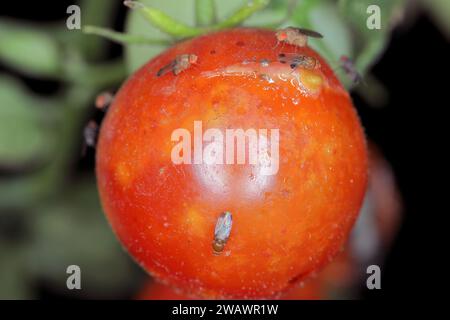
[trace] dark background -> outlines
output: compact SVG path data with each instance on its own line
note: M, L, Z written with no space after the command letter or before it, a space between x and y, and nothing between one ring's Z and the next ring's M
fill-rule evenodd
M374 72L387 87L390 94L389 105L381 110L365 107L363 101L355 97L355 102L368 136L380 147L393 168L404 203L404 220L397 239L388 257L384 271L383 292L365 291L367 297L385 295L391 298L399 298L407 296L426 297L430 292L427 285L438 285L443 271L437 266L441 255L435 255L440 244L434 239L439 236L438 225L443 222L446 212L441 195L446 187L444 183L446 170L444 162L445 147L448 143L444 133L448 102L449 84L447 75L450 52L448 42L425 15L421 15L409 29L395 31L385 55L375 67Z

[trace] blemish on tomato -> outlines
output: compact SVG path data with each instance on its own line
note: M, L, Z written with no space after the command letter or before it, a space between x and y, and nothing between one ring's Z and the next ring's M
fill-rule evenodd
M188 233L193 236L202 237L206 235L207 230L206 226L205 215L202 215L200 212L193 208L191 208L187 211L187 215L183 215L184 223Z
M265 74L261 74L260 77L263 80L267 81L269 83L275 83L275 82L269 75Z
M294 105L298 105L300 103L300 99L296 98L292 98L291 100Z
M274 84L279 81L288 82L297 90L305 94L316 93L320 88L322 84L322 78L317 72L299 66L292 70L291 66L277 61L270 62L266 61L264 63L246 60L241 63L230 65L226 67L211 71L204 71L201 75L207 78L222 77L237 77L241 76L264 80L270 84Z
M125 188L128 187L131 181L131 174L129 170L127 165L123 162L119 162L115 170L115 177L119 182L121 186Z
M313 71L305 70L303 70L300 75L300 78L303 85L307 90L311 92L316 93L322 88L323 84L323 80L322 76L318 73Z

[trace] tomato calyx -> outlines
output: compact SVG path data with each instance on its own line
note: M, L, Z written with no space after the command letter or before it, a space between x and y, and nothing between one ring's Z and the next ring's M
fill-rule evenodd
M212 32L235 27L240 25L255 13L264 9L269 5L270 0L253 0L244 4L228 17L221 21L215 23L214 19L209 19L214 22L209 24L200 23L196 26L191 26L186 24L171 17L165 13L153 7L149 6L137 1L126 0L123 4L129 8L138 12L148 23L161 31L168 36L171 40L163 39L157 39L117 32L104 28L93 26L85 26L82 31L87 34L91 34L101 36L118 43L125 44L170 45L177 41L186 39ZM212 13L214 17L216 13Z

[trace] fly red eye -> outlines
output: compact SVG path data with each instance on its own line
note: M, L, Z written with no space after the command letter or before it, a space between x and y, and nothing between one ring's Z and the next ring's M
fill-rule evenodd
M189 58L189 62L192 63L196 63L198 59L199 58L195 55L191 55Z

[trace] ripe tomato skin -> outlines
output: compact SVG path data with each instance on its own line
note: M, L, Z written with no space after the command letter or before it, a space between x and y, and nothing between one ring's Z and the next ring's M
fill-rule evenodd
M152 281L148 281L139 291L134 299L137 300L202 300L202 297L192 296L164 284ZM321 282L315 278L313 279L309 279L306 283L292 289L277 298L281 300L326 300L326 297L322 291Z
M347 250L338 254L336 258L313 277L309 277L306 281L299 283L276 297L281 300L328 300L337 294L348 294L357 277L358 272L358 268L353 258ZM202 297L187 294L177 289L152 280L148 280L136 295L135 299L140 300L201 300Z
M207 297L254 298L270 297L287 288L330 261L343 245L360 209L366 187L367 173L367 156L364 134L350 98L324 60L310 48L297 48L287 45L277 46L274 31L255 29L234 29L200 37L178 44L150 61L130 77L118 92L102 125L98 145L96 170L101 201L110 224L124 246L143 268L162 281L191 293ZM265 129L280 128L279 173L271 176L260 175L254 165L176 165L171 162L172 131L183 127L193 132L193 121L203 121L203 128ZM293 52L314 57L321 63L316 70L293 70L301 75L302 84L273 76L289 67L278 62L278 53ZM233 216L233 225L229 239L221 255L214 255L212 245L215 223L220 214L229 210ZM157 78L157 71L182 54L196 54L199 62L176 76L170 73ZM262 59L268 59L273 82L247 72ZM254 61L242 67L245 60Z
M137 300L201 300L201 298L189 296L182 292L178 290L173 288L151 280L152 281L147 281L144 285L139 291L134 299Z

